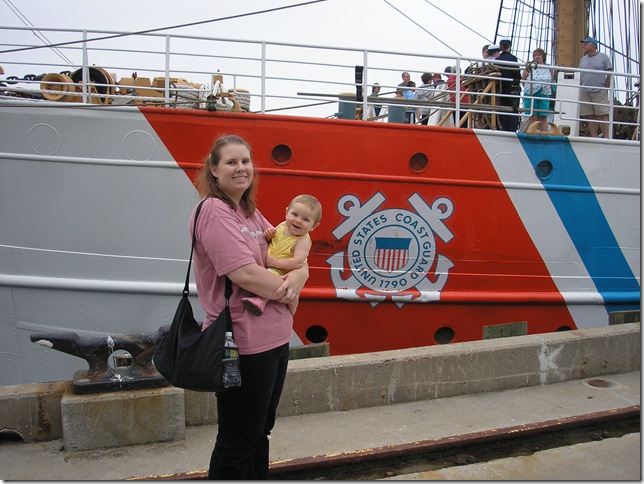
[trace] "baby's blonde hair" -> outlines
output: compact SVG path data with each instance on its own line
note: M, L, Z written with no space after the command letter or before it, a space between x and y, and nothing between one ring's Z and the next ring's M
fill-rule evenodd
M322 208L321 204L314 196L306 194L301 194L292 199L288 207L289 209L296 203L301 203L309 207L313 212L315 216L314 224L318 224L320 222L322 214Z

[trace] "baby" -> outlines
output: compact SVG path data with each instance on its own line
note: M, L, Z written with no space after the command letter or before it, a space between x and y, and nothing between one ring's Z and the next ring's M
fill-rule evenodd
M267 252L266 260L267 268L277 275L283 275L294 269L300 268L306 263L312 243L309 235L319 224L322 213L321 203L314 197L305 193L297 196L292 200L287 208L285 221L281 223L275 228L267 229L264 233L266 240L270 242ZM263 313L267 300L257 296L242 299L242 304L254 314L258 315ZM294 314L299 300L295 298L288 306L291 313Z

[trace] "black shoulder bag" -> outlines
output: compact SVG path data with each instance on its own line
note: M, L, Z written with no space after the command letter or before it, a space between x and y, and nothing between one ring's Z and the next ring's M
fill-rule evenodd
M232 320L229 307L229 299L232 294L232 283L226 276L225 299L225 307L214 322L203 331L195 319L189 298L189 280L191 263L196 240L197 219L205 199L196 208L192 239L192 245L183 294L172 322L166 334L160 341L153 356L153 362L158 372L170 383L176 387L197 391L218 392L226 390L222 382L224 367L223 363L225 332L232 331Z

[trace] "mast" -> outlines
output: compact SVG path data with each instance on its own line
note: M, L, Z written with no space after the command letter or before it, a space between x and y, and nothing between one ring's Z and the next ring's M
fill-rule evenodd
M555 16L556 27L555 50L555 57L557 65L568 67L577 67L583 54L582 45L579 40L586 38L588 34L588 13L591 0L553 0L556 9Z

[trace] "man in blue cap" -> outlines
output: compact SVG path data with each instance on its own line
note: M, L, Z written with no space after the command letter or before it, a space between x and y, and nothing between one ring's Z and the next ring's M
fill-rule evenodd
M521 74L519 66L503 65L499 66L502 77L506 79L501 81L501 94L508 96L499 98L499 105L512 108L512 115L504 114L499 115L500 129L505 131L516 132L519 125L518 109L519 105L520 86ZM511 62L518 62L518 59L510 52L512 41L507 39L503 39L498 43L501 51L496 60Z
M590 136L596 138L600 129L603 138L609 138L608 116L610 108L608 95L611 79L611 74L581 72L580 104L580 117L588 120ZM597 51L598 41L592 37L588 37L580 41L583 45L584 56L580 59L579 68L582 69L611 72L613 68L610 58L605 54ZM595 121L607 121L599 123Z

